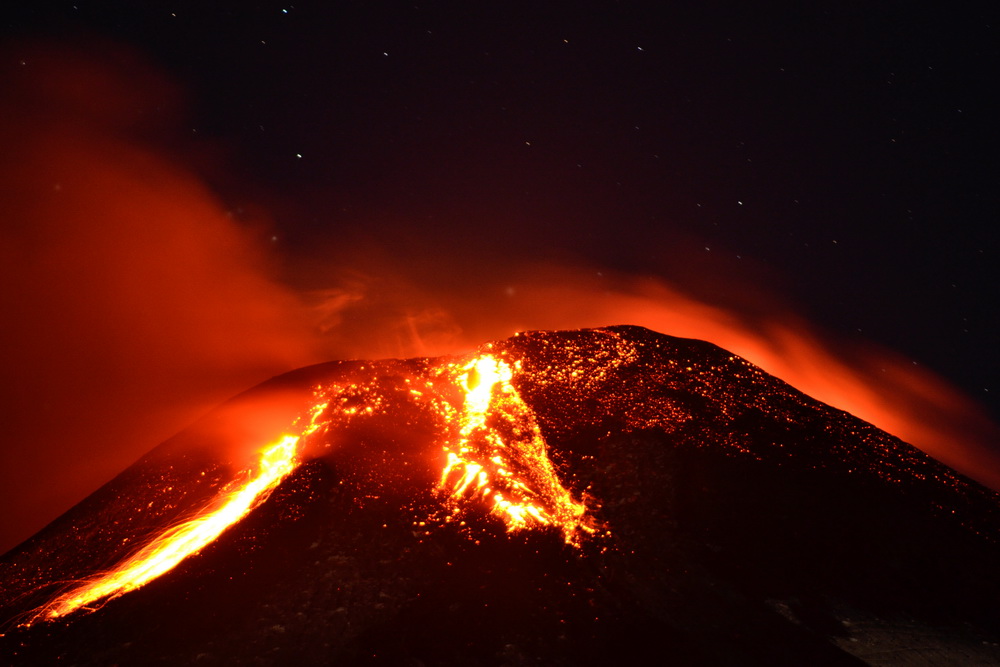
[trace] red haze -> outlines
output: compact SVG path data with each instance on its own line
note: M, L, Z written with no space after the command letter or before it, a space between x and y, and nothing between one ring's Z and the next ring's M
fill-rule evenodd
M170 130L179 104L174 90L130 53L106 48L100 58L35 46L10 49L3 53L0 174L3 235L0 239L0 290L4 324L0 334L4 379L2 392L5 420L0 449L0 506L4 507L0 552L23 539L215 403L274 374L317 359L297 297L272 279L254 235L230 219L213 195L191 174L152 151L138 136Z

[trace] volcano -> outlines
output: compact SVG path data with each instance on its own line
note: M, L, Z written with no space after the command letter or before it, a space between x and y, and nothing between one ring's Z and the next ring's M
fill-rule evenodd
M590 330L522 333L464 357L330 362L281 375L236 397L161 445L0 561L0 654L9 664L226 665L595 665L658 662L687 665L1000 664L1000 496L867 423L812 399L735 355L711 344L625 326Z

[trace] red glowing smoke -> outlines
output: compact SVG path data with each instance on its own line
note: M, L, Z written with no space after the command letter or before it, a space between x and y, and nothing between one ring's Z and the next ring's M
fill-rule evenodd
M296 296L273 280L255 235L230 219L218 201L194 176L149 147L143 137L170 134L180 114L177 92L129 52L102 46L100 56L36 46L11 47L3 55L6 69L0 76L0 127L3 236L0 240L0 301L4 309L0 340L4 378L2 393L5 419L0 448L0 502L5 518L0 539L0 552L31 533L214 404L270 376L317 359Z

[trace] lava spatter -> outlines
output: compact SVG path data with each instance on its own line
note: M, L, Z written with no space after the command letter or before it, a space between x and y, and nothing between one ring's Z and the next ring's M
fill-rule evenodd
M405 476L399 468L417 462L416 470L437 466L435 491L446 507L446 522L479 506L503 522L508 532L549 527L561 532L567 544L578 545L581 534L593 532L595 524L584 503L575 499L560 481L535 416L511 382L518 363L512 364L487 352L470 358L442 361L402 373L396 368L391 379L377 372L347 381L339 380L316 389L325 401L317 419L332 435L324 441L324 451L336 450L334 440L342 441L356 424L387 418L393 421L416 421L434 440L430 447L405 448L378 456L384 484L390 485ZM434 512L434 517L418 516L416 523L424 527L442 514ZM342 446L350 447L353 436L349 434ZM437 461L426 465L417 458Z

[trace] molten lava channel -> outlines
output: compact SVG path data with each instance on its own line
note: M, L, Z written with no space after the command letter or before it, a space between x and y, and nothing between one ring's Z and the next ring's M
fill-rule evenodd
M545 526L554 526L561 530L567 544L579 545L580 531L594 532L594 523L588 518L586 505L575 500L560 481L533 413L512 384L513 371L509 364L490 355L483 355L458 368L458 381L463 385L465 400L460 413L452 421L458 425L458 436L445 445L446 463L437 488L449 494L449 501L455 514L462 512L461 500L478 498L489 505L491 513L503 520L509 532Z
M195 517L165 531L110 571L78 585L39 609L29 623L39 619L56 619L96 602L108 600L138 588L175 568L180 562L210 544L229 527L235 524L264 500L297 465L296 447L300 436L285 435L277 442L262 450L256 474L236 488L222 493L210 507Z

